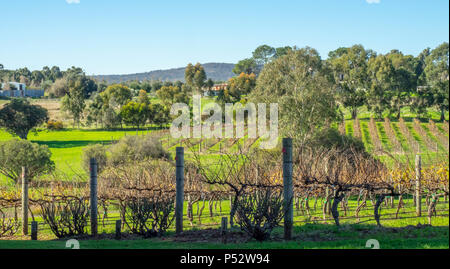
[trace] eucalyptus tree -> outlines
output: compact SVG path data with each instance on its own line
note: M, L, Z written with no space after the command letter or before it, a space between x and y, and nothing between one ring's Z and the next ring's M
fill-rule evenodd
M279 107L279 129L282 135L294 138L294 142L299 146L304 146L313 138L318 134L330 127L332 123L339 119L336 100L332 89L333 87L328 75L329 71L323 63L317 51L314 49L308 47L300 49L294 49L290 51L285 55L266 64L260 75L257 79L255 88L250 94L249 99L256 103L277 103Z
M433 102L433 105L439 109L441 114L440 119L442 122L445 118L445 112L449 110L449 45L446 41L432 51L430 55L426 59L426 66L424 71L426 75L427 83L431 90Z
M336 89L338 93L339 101L350 110L353 120L357 117L359 107L365 104L366 100L366 93L368 88L370 87L368 69L368 63L369 59L377 55L371 50L367 50L361 45L355 45L348 48L338 48L337 50L329 52L329 56L327 63L330 67L332 71Z

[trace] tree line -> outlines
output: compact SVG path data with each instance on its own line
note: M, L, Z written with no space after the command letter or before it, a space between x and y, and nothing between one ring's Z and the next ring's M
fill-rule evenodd
M433 107L440 111L442 121L445 117L445 113L449 108L449 44L445 42L433 49L426 48L418 56L406 55L398 50L392 50L385 54L380 54L370 49L366 49L361 45L356 45L349 47L342 47L328 53L328 59L322 60L316 50L307 47L307 53L299 55L296 62L302 66L307 65L308 71L317 72L316 68L320 66L320 72L328 79L339 104L349 109L354 120L357 116L359 108L364 105L381 119L384 112L399 119L401 109L406 106L410 106L411 110L420 116L425 116L428 108ZM251 57L238 62L233 70L237 75L248 74L254 74L259 77L267 64L284 57L291 52L300 50L295 47L288 47L274 48L267 45L261 45L253 52ZM265 82L270 89L274 78L269 77ZM314 62L309 63L310 57L314 57ZM289 70L284 70L284 75L288 74Z

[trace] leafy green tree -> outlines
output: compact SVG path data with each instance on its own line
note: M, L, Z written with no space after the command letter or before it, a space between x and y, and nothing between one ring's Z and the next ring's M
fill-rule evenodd
M393 65L391 60L385 55L377 55L379 56L370 59L368 65L369 76L371 81L371 86L368 92L367 102L368 108L376 114L378 118L382 118L385 110L389 108L389 103L390 101L388 93L392 88L395 77L395 69Z
M241 73L252 74L250 73L255 73L257 69L257 66L255 60L252 58L248 58L238 62L234 67L232 71L234 73L237 75L240 75Z
M143 104L148 105L150 104L150 100L146 91L142 89L142 90L139 91L138 100L138 102Z
M427 84L426 76L425 72L426 62L426 58L430 55L431 51L430 48L425 48L415 59L415 63L414 72L415 74L417 87L416 88L411 95L411 100L410 107L411 111L421 116L425 116L427 113L427 108L432 106L433 101L432 98L432 93L431 88L426 86Z
M101 93L101 95L104 99L104 103L109 105L110 107L114 109L118 108L120 111L120 108L128 103L132 98L132 93L130 89L126 86L119 84L115 84L107 87L105 91Z
M0 173L17 183L19 182L22 170L22 166L26 166L29 178L31 179L42 174L50 172L54 170L55 166L54 162L51 159L51 153L46 145L40 145L24 140L13 139L13 140L0 142Z
M68 92L62 100L62 110L70 114L73 118L74 122L74 126L76 125L80 128L80 122L83 117L83 112L86 105L85 100L85 96L83 92L84 88L81 80L69 81L69 88Z
M120 113L118 113L112 108L108 106L105 106L103 109L102 113L102 117L101 121L105 128L110 129L115 128L122 124L122 120L120 116Z
M151 107L151 112L149 118L150 122L161 127L169 123L171 119L170 112L170 110L166 107L162 105L158 104L152 104Z
M185 71L185 80L187 84L192 85L194 84L194 78L196 70L195 69L194 65L191 63L189 63L186 68ZM162 85L161 86L162 88Z
M207 80L206 73L203 67L200 63L197 63L194 67L192 64L188 64L185 71L185 79L187 84L191 86L196 88L198 92L201 92L201 88L205 85L206 78Z
M36 105L31 105L27 100L23 99L12 99L9 103L5 104L0 111L0 126L6 129L10 133L18 136L22 139L27 139L29 131L38 126L48 121L48 111L44 108L40 106Z
M162 101L164 105L168 107L172 106L172 104L177 103L188 103L189 99L188 95L187 95L186 91L183 90L176 86L163 86L161 89L156 92L158 98Z
M204 68L202 66L198 66L197 69L197 70L194 76L194 86L198 88L196 89L199 89L199 93L204 85L205 87L205 83L207 78Z
M402 107L409 105L411 101L411 97L414 92L416 92L417 84L417 78L415 73L416 65L417 65L415 57L408 55L404 55L399 51L393 50L386 56L391 60L394 67L395 74L394 75L391 87L387 93L390 101L388 110L390 114L396 114L396 118L399 119Z
M151 86L152 91L155 92L159 90L163 85L162 86L162 82L157 80L158 81L152 81Z
M370 85L368 82L368 74L367 70L369 57L373 57L373 52L369 50L365 50L362 45L355 45L348 48L340 48L329 53L329 57L327 61L333 73L333 75L338 94L339 99L344 106L350 109L353 120L357 117L359 107L365 104L366 98L366 90Z
M262 45L258 47L257 47L253 53L253 58L258 66L263 66L268 63L275 54L276 53L276 49L267 45Z
M382 118L383 112L387 110L390 114L396 114L396 118L400 118L400 114L402 107L410 104L412 96L416 90L417 84L417 79L414 70L415 72L416 61L414 57L409 55L404 55L400 52L396 50L392 50L391 52L385 55L379 55L370 59L369 62L368 68L371 85L368 95L368 107L376 114L378 118Z
M327 72L317 51L311 48L308 47L300 49L294 49L290 51L284 56L274 60L266 65L259 76L256 83L256 87L249 96L250 101L270 104L271 103L278 103L279 107L279 128L281 135L294 138L295 143L300 146L305 146L311 139L324 130L331 127L332 123L339 119L336 101L332 89L332 84L327 76Z
M229 79L227 91L229 95L233 97L234 102L237 102L241 100L241 95L246 95L250 93L256 86L256 78L255 74L251 74L241 73L239 76Z
M285 55L290 51L293 49L293 48L289 46L284 46L286 47L280 47L275 49L275 53L273 57L275 59L281 57Z
M51 97L61 97L65 96L68 92L68 87L69 87L67 78L60 78L62 79L57 79L51 86L48 92L48 95Z
M212 79L208 79L205 84L205 86L209 89L207 90L211 90L211 89L214 85L214 81Z
M439 109L441 113L440 119L442 122L445 118L445 111L449 111L449 44L445 42L433 50L430 55L426 59L426 66L424 71L426 75L427 83L431 90L433 98L433 105Z
M87 109L87 124L91 126L94 122L96 126L97 127L99 123L103 126L103 121L102 123L104 110L105 109L104 104L104 99L97 93L91 97L91 101L88 106Z
M137 128L138 129L146 123L149 117L150 112L149 106L143 103L139 103L131 101L127 105L123 106L120 112L120 115L122 119L126 124L136 126Z
M84 148L83 149L82 161L82 165L86 172L89 172L90 166L90 160L91 158L95 158L98 164L98 172L101 172L107 165L107 156L106 152L107 150L105 146L98 144L94 145L90 145Z

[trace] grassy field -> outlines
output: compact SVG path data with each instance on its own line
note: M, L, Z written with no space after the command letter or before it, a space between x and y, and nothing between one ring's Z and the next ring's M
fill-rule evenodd
M104 239L100 236L97 240L80 240L80 249L366 249L366 242L370 239L375 239L379 241L380 245L380 249L449 249L449 232L448 227L409 227L396 229L394 228L382 228L366 225L356 225L337 227L329 225L308 224L294 228L294 239L290 241L285 241L281 239L282 230L279 228L274 232L279 238L275 240L267 242L257 242L252 240L245 242L223 244L219 242L183 242L183 236L179 237L171 236L159 238L130 240L125 239L121 240ZM66 240L38 241L9 240L0 241L0 249L66 249Z

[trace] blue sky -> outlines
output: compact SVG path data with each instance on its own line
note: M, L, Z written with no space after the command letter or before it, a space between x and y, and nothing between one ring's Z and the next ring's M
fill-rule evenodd
M0 62L8 69L27 67L32 70L48 66L58 65L63 69L73 66L80 66L89 74L125 74L185 66L188 62L221 62L234 63L249 56L258 45L265 44L276 46L295 45L299 47L310 46L317 49L323 58L327 57L328 52L342 46L361 44L380 53L385 53L392 49L398 49L408 54L416 55L426 47L432 48L449 39L449 2L445 0L318 0L313 1L295 0L246 0L208 1L194 0L188 1L114 0L1 0L0 5Z

